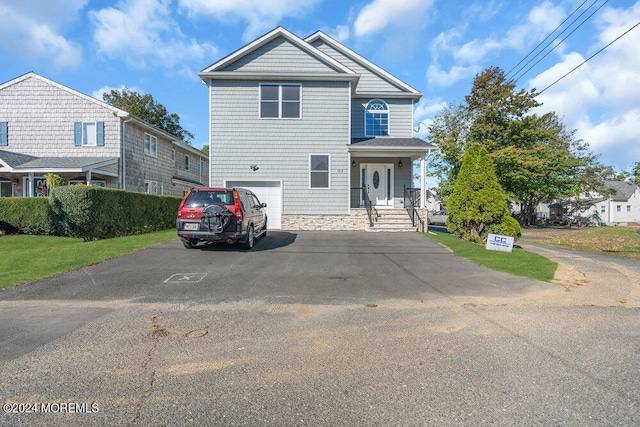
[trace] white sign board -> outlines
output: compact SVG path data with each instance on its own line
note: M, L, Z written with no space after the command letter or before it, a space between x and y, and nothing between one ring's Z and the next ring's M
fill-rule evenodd
M509 236L505 236L493 234L489 234L486 245L486 250L494 250L508 252L512 252L514 242L514 238Z

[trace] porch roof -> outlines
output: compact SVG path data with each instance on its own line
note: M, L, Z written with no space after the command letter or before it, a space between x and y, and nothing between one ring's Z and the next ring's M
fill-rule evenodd
M399 157L410 157L414 159L427 154L438 149L436 146L418 138L371 137L369 138L352 138L352 142L348 146L348 150L352 155L356 155L360 157L387 157L392 156Z
M114 174L109 172L99 171L97 169L117 163L118 157L38 157L4 150L0 150L0 165L7 167L5 172L16 173L47 172L80 172L93 171L110 175ZM6 168L0 168L3 172Z

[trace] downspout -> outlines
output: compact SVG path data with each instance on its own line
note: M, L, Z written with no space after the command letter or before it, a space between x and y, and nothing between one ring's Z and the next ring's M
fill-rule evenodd
M121 189L126 190L126 123L133 121L133 117L129 117L128 119L122 121L121 149L122 150L121 159Z

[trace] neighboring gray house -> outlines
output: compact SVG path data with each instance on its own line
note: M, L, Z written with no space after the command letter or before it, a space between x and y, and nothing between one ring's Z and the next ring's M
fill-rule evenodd
M174 136L107 104L31 72L0 85L0 196L31 196L46 195L44 173L55 173L65 178L69 184L88 183L133 191L177 196L181 196L192 187L208 185L208 156L199 150L179 140Z
M378 215L394 211L408 219L404 206L404 188L413 186L412 162L421 158L421 190L414 193L425 201L425 159L435 147L413 136L413 107L422 94L320 31L304 40L279 27L201 71L199 75L209 89L210 108L211 186L243 186L252 189L262 201L268 202L269 228L298 229L365 229L369 226L361 189L365 190Z

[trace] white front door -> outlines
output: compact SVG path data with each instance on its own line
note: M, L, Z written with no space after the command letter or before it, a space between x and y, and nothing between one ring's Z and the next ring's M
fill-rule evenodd
M373 206L392 206L393 170L393 164L368 164L364 166L365 187L368 193L371 202Z

